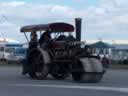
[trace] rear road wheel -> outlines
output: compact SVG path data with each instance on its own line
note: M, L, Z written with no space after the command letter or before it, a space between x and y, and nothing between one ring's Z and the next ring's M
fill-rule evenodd
M29 76L34 79L43 80L41 79L46 79L47 75L48 75L49 69L47 64L45 64L43 56L45 56L39 51L41 50L36 49L32 51L29 55L29 59L30 67Z

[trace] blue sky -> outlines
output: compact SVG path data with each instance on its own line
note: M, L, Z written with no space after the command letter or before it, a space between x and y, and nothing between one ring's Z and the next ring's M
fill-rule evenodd
M84 7L93 6L95 6L98 2L100 0L0 0L0 2L4 2L17 1L22 1L30 3L44 4L52 4L61 5L73 7L77 9L77 8L80 9Z
M87 40L85 39L94 40L101 38L107 40L127 40L128 32L128 26L127 28L128 22L128 5L128 0L0 0L0 34L1 38L3 36L7 38L11 38L23 42L25 38L24 37L19 31L20 29L23 25L32 24L48 23L50 22L63 21L69 23L74 24L74 18L78 17L82 18L82 40Z

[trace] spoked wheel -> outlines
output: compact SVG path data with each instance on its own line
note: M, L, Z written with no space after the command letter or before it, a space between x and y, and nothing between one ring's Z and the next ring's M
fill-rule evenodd
M36 49L37 50L33 50L29 55L29 59L30 67L31 67L29 72L29 76L34 79L43 80L41 79L46 79L46 78L48 74L49 69L48 71L48 65L44 63L44 60L43 55L40 51Z
M59 73L57 74L51 74L55 79L62 80L66 78L67 76L68 78L68 74L65 74Z
M52 64L55 66L52 66L52 67L51 71L52 70L50 74L52 75L52 77L56 78L54 79L62 80L68 77L70 75L66 72L61 70L64 70L59 66L56 64Z
M78 81L82 80L81 79L81 72L72 72L72 76L73 80Z

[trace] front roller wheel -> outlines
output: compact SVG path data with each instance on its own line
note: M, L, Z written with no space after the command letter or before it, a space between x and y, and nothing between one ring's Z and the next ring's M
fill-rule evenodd
M101 80L103 76L103 74L95 74L97 73L91 75L90 83L91 82L96 83L101 81Z
M92 64L88 64L90 63L87 61L85 61L89 59L85 59L84 63L79 60L78 59L77 63L72 65L72 69L75 71L72 72L72 76L73 80L77 81L78 82L82 82L93 83L100 82L102 78L103 75L102 72L87 72L87 70L90 71L93 69L94 71L93 67L94 66L90 66ZM90 67L90 68L89 70L89 65Z
M44 56L41 52L40 50L37 49L33 50L32 50L29 55L29 59L28 57L30 65L29 76L33 79L38 79L39 80L46 79L47 76L49 71L48 65L44 63L44 59L43 56Z
M73 72L72 75L73 80L77 81L78 82L90 82L90 78L91 78L90 74L85 73L81 72Z
M88 73L77 72L73 72L72 75L73 80L77 81L78 82L83 82L87 83L85 82L90 83L95 83L100 82L102 78L102 74L98 74Z

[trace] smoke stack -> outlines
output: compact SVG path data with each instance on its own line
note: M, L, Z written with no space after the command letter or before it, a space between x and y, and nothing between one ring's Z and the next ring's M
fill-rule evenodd
M81 41L81 23L82 19L80 18L75 18L75 22L76 32L76 39L77 41Z

